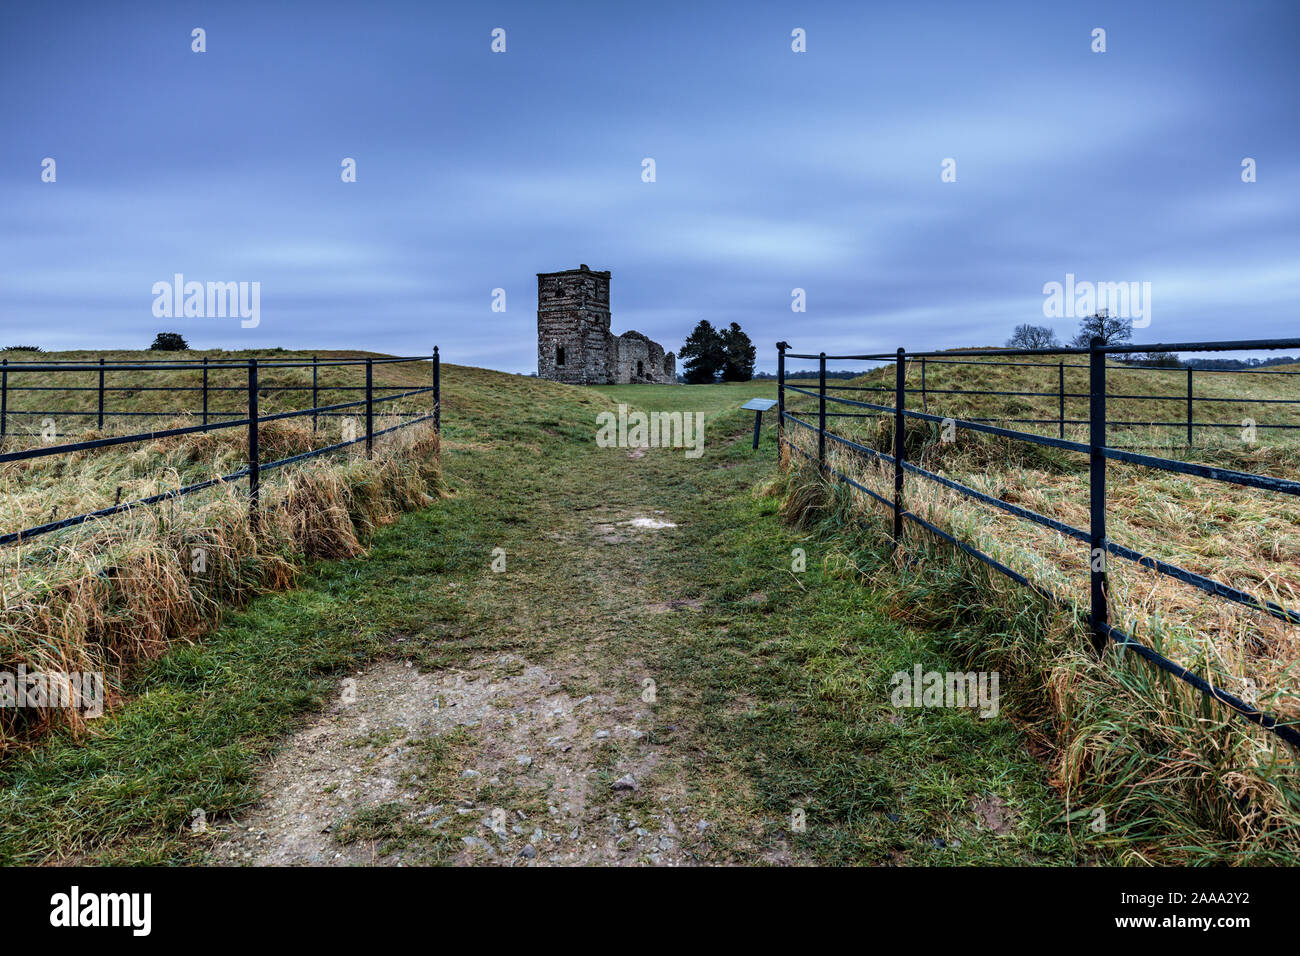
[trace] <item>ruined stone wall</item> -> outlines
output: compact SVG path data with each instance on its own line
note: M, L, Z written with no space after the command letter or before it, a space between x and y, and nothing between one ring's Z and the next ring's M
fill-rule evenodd
M616 350L615 381L620 384L638 382L646 381L645 371L650 362L648 342L644 337L634 333L626 333L617 337Z
M629 331L617 337L615 369L615 382L620 383L675 383L675 360L672 353L666 353L662 347L639 332Z
M538 377L573 384L603 384L645 382L676 383L675 357L640 332L628 332L616 337L610 333L610 272L591 271L584 263L578 270L538 274Z

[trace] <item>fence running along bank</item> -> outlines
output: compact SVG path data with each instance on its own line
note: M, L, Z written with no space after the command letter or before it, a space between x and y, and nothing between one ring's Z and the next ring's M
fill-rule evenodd
M8 416L23 414L47 416L96 416L100 430L111 416L173 417L186 414L203 419L200 424L0 452L0 464L186 435L237 428L247 429L247 466L229 474L181 486L165 492L0 535L0 547L25 541L34 537L187 495L221 484L248 479L249 523L257 526L261 474L364 442L366 458L372 458L375 438L429 420L440 436L440 358L437 346L429 356L297 361L183 360L85 363L70 361L0 363L0 441L6 436ZM202 411L105 411L105 382L108 372L192 372L202 369L202 386L122 386L121 391L202 392ZM259 428L262 423L311 416L315 432L320 417L346 416L350 408L357 415L364 409L364 434L271 462L260 461ZM8 410L9 394L21 391L98 391L98 410L18 412ZM400 363L428 363L432 384L416 388L373 385L373 366ZM432 396L429 411L380 430L374 428L375 409L382 404L425 394ZM9 382L10 375L36 375L55 373L95 373L99 385L70 388L44 385L16 386ZM312 407L260 415L259 398L263 393L311 391ZM272 386L260 384L259 375L267 370L311 368L312 385ZM365 367L365 385L324 385L319 382L322 368ZM245 394L245 407L238 411L210 411L208 395L238 392ZM246 384L235 386L209 385L209 373L218 370L246 371ZM320 393L364 391L363 399L320 405Z
M1293 625L1300 624L1300 613L1223 583L1112 542L1107 537L1107 461L1115 461L1293 496L1300 495L1300 482L1202 464L1152 456L1107 444L1107 425L1140 424L1107 421L1107 398L1125 397L1107 394L1107 355L1135 352L1259 351L1300 348L1300 338L1113 346L1094 339L1088 348L1003 349L974 350L960 354L993 358L1087 356L1088 380L1088 442L1066 440L1062 426L1056 437L1009 429L985 421L947 417L907 408L907 395L921 390L905 386L907 360L953 361L952 352L897 352L860 355L803 354L788 352L789 343L778 342L778 450L788 446L809 459L819 470L863 493L892 512L894 546L902 542L905 521L909 521L1058 606L1073 611L1076 603L1057 595L989 555L906 509L905 475L912 474L965 496L1089 545L1089 627L1099 653L1113 641L1300 749L1300 732L1145 645L1110 623L1106 562L1111 554L1192 586L1219 599L1238 604ZM908 419L989 434L1088 455L1090 527L1081 529L979 491L906 460L904 439ZM893 361L895 370L892 406L841 397L827 392L877 390L880 386L826 386L826 361ZM893 416L893 455L886 454L827 429L827 402L863 410L844 417ZM826 464L827 439L851 452L893 466L892 498L867 487ZM819 361L818 390L786 384L785 363L790 358ZM817 399L816 425L786 410L786 392ZM787 421L818 436L816 457L789 439L784 432Z
M973 422L1053 426L1058 438L1064 438L1066 425L1089 425L1089 418L1067 418L1067 401L1090 398L1090 393L1066 390L1067 369L1089 369L1088 364L1067 362L993 362L971 361L948 357L934 358L924 352L911 356L920 362L920 388L907 388L908 393L921 395L922 411L929 411L929 397L946 395L993 396L1013 398L1050 398L1056 400L1057 416L1044 418L994 417L965 419ZM1213 403L1276 406L1300 406L1300 398L1237 398L1196 393L1196 383L1208 376L1261 375L1300 377L1300 372L1262 368L1204 368L1176 366L1131 365L1112 366L1110 371L1164 373L1163 380L1177 379L1178 393L1165 395L1110 393L1107 397L1143 403L1163 403L1162 410L1173 404L1184 412L1179 418L1134 421L1111 419L1107 425L1119 427L1167 427L1185 430L1186 444L1192 446L1196 429L1238 429L1241 424L1196 420L1195 406ZM933 366L958 366L1053 369L1057 371L1057 388L1048 391L941 388L929 387L927 372ZM892 394L894 390L886 386L832 386L835 391L871 391ZM1300 424L1274 423L1255 423L1255 429L1289 431L1300 430ZM979 350L967 350L961 353L942 353L948 356L955 354L990 354ZM791 377L805 378L814 373L801 371ZM858 417L832 414L828 417ZM1126 346L1121 354L1132 350ZM1113 445L1110 447L1143 447Z

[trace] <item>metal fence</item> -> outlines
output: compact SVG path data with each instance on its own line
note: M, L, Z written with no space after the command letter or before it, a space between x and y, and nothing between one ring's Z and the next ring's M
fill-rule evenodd
M1055 399L1057 416L1045 418L994 417L967 419L973 422L1054 426L1058 438L1064 438L1066 425L1087 426L1090 419L1067 417L1068 401L1090 399L1090 392L1067 391L1065 369L1089 369L1087 364L1065 362L986 362L947 358L932 358L919 352L920 386L906 389L909 394L920 394L923 411L929 411L930 396L965 395ZM1164 409L1172 405L1183 415L1163 420L1109 420L1107 425L1121 427L1170 427L1185 431L1187 446L1193 445L1196 428L1223 429L1241 428L1238 424L1196 420L1195 405L1214 403L1300 407L1300 398L1237 398L1195 394L1196 382L1205 380L1206 376L1241 375L1264 375L1300 377L1297 371L1261 369L1213 369L1173 366L1123 365L1111 367L1111 371L1161 373L1178 378L1178 393L1165 395L1110 393L1108 398L1160 403ZM1055 389L1044 391L933 388L928 383L928 369L934 365L1051 369L1057 372ZM831 391L874 391L892 394L894 390L886 386L832 386ZM1269 430L1300 430L1300 424L1276 423L1257 423L1255 428Z
M1134 452L1107 444L1107 426L1129 424L1107 420L1107 391L1107 355L1138 351L1153 352L1259 351L1300 348L1300 339L1280 339L1109 346L1094 338L1089 348L993 349L962 353L997 358L1068 355L1088 357L1088 404L1088 442L1065 440L1062 426L1056 437L1009 429L984 421L951 418L907 408L908 389L904 381L907 360L951 361L952 352L905 352L852 355L802 354L788 352L789 343L778 342L778 376L779 428L778 448L790 447L807 457L822 472L853 487L892 512L894 546L902 542L905 520L913 523L1061 607L1075 611L1075 603L1057 595L994 558L906 509L904 476L910 474L940 484L949 490L1088 544L1090 576L1089 625L1098 652L1113 641L1299 748L1300 732L1153 650L1110 623L1107 560L1113 555L1192 586L1212 596L1250 608L1290 624L1300 624L1299 612L1108 540L1106 496L1107 461L1115 461L1293 496L1300 495L1300 482ZM1088 529L1081 529L986 494L906 460L904 440L908 418L1088 455L1090 520ZM895 381L892 406L828 395L826 361L894 361ZM864 410L868 417L887 415L893 418L893 455L886 454L827 429L827 402ZM854 453L893 466L893 497L873 490L826 464L827 439ZM820 360L817 391L786 384L785 363L788 358ZM786 409L787 391L817 399L816 425ZM817 457L785 437L786 421L817 434ZM831 386L829 390L878 390L879 386ZM863 418L862 411L845 415Z
M183 360L139 361L122 363L51 361L0 363L0 440L6 436L9 416L93 416L102 431L106 419L117 417L173 417L186 414L202 420L197 424L6 451L0 443L0 464L136 443L170 437L239 428L247 431L247 466L235 472L175 488L162 493L0 535L0 546L18 543L48 533L197 492L220 484L247 479L250 523L257 526L261 474L364 442L366 458L372 458L375 438L426 421L432 421L436 433L440 434L440 356L436 346L430 356L294 361ZM321 417L349 415L364 413L364 434L275 461L260 461L259 425L270 422L310 416L314 433ZM116 391L202 392L202 410L130 411L105 409L105 395ZM97 410L14 411L7 408L12 392L96 391ZM201 386L106 386L106 377L113 372L193 372L202 370ZM431 385L415 388L373 385L373 366L414 362L430 364ZM432 396L431 410L377 431L373 426L376 406L426 393ZM48 375L54 373L88 373L97 375L97 385L68 388L46 385L14 385L9 377ZM308 392L312 395L311 407L264 415L259 413L259 397L272 392ZM312 369L312 385L280 386L262 385L260 375L270 369ZM321 369L364 366L365 385L325 385L320 382ZM241 410L216 411L209 408L209 398L234 392L243 394L246 402ZM210 373L220 370L246 371L246 383L235 386L210 385ZM320 405L321 392L364 392L364 398Z

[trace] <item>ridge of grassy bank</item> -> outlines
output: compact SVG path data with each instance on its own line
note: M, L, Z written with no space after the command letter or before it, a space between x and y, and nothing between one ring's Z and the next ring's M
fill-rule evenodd
M1051 766L1051 781L1062 791L1071 827L1121 862L1157 864L1294 864L1300 852L1300 770L1295 753L1284 742L1207 701L1200 693L1137 658L1110 647L1101 659L1093 652L1084 622L1050 607L1034 594L908 523L903 549L891 549L891 517L839 480L818 477L814 466L795 452L777 486L787 518L827 541L900 619L935 630L959 666L1001 672L1004 705ZM971 511L950 508L908 487L908 507L961 539L1003 558L995 545L1003 526ZM832 450L830 466L877 490L889 487L893 473ZM1225 687L1234 679L1221 658L1206 653L1180 661ZM1187 647L1157 629L1152 643L1167 655Z
M234 482L38 536L0 548L0 670L47 674L103 674L105 706L114 707L123 699L132 669L215 626L226 609L242 606L257 592L289 587L306 561L361 554L366 539L398 512L425 506L439 494L438 437L427 421L377 438L372 461L355 448L264 473L258 527L249 526L246 482ZM0 523L7 532L98 510L236 472L247 463L246 430L237 427L0 464ZM0 714L0 754L62 723L75 733L86 732L89 718L73 707L5 708ZM326 420L318 431L306 417L264 423L259 429L263 461L294 456L336 440L339 422ZM135 412L164 403L155 390L175 383L160 372L112 372L112 385L132 392L118 403ZM94 400L84 392L13 392L10 406L78 407ZM161 427L166 421L134 416L124 424L78 433L78 438ZM381 365L378 381L401 389L412 384L407 365ZM263 414L303 407L289 392L271 392ZM211 371L214 390L240 371ZM89 357L82 353L30 356L28 361ZM358 369L336 370L330 379L357 381ZM112 361L134 361L141 353L107 353ZM49 382L82 373L54 372L39 379ZM376 430L398 423L394 417L379 415ZM290 353L248 353L283 359L301 357ZM22 434L9 436L6 447L22 446ZM293 369L300 383L311 370ZM177 373L188 380L202 372Z

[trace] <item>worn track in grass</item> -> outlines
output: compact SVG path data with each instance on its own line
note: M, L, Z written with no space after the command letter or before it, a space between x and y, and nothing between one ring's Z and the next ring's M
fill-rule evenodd
M709 413L704 457L688 460L680 450L596 449L595 414L613 401L663 396L636 388L579 390L466 368L446 379L446 475L454 496L379 531L366 558L320 565L293 592L260 598L199 645L172 652L142 679L135 698L82 743L60 738L8 764L0 778L0 859L14 860L346 864L1037 863L1077 863L1081 851L1057 822L1063 811L1013 725L964 710L897 710L889 704L890 674L903 669L948 670L936 636L892 622L857 580L825 570L818 549L778 520L775 500L753 491L773 470L771 427L757 453L749 451L750 416L728 410L771 386L683 388L670 400ZM807 548L807 572L791 573L791 550ZM650 530L627 523L640 516L676 526ZM494 549L504 550L504 571L493 571Z

